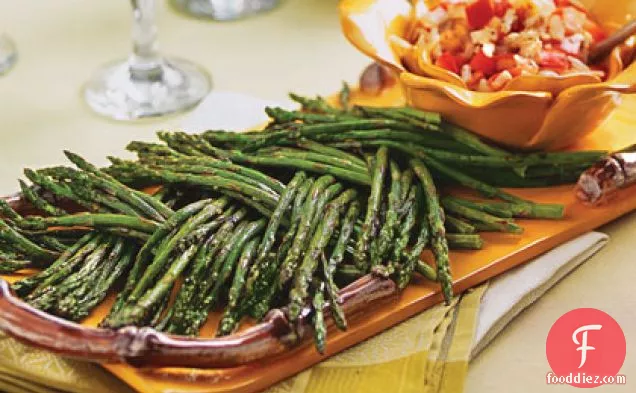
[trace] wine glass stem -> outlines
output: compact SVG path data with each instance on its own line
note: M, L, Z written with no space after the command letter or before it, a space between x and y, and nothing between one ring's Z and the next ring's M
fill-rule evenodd
M133 52L129 60L131 77L137 80L152 81L161 79L163 70L161 58L158 51L157 29L155 8L156 4L156 0L131 0L133 11L133 27L132 31L133 45Z

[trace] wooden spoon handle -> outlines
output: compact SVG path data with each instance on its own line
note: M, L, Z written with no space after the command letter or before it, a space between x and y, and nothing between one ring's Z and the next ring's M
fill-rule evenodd
M622 43L636 33L636 20L633 20L628 23L613 33L606 39L593 46L590 51L588 64L594 64L599 62L611 53L614 48Z

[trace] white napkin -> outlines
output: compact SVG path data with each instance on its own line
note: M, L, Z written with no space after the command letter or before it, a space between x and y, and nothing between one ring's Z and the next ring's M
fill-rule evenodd
M525 309L531 305L568 274L605 246L609 240L608 235L598 232L590 232L566 243L521 266L511 270L491 280L487 289L482 298L477 324L471 358L475 358L503 329L510 322Z
M606 245L609 239L607 235L596 232L591 232L568 242L523 265L493 279L483 297L479 313L472 357L477 356L502 330L510 322L520 313L538 299L569 273ZM225 92L213 92L193 111L181 125L183 131L195 133L210 129L242 130L267 122L267 117L263 111L266 106L278 106L286 108L294 108L296 104L289 102L284 103L269 101L237 93Z
M208 95L185 119L180 122L180 128L187 132L194 133L212 129L235 130L245 130L263 124L268 120L268 116L264 113L264 108L269 106L274 107L281 107L287 109L292 109L297 106L292 102L280 102L270 101L245 95L240 93L230 92L221 92L215 91Z

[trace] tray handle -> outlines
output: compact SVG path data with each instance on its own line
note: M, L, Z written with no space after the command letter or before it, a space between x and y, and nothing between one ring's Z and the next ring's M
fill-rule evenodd
M36 309L16 297L7 282L0 279L0 329L23 343L64 356L89 361L108 363L124 362L136 367L166 367L221 368L235 367L283 353L298 345L308 336L308 324L310 309L306 308L298 322L292 325L287 318L285 309L271 310L262 323L233 335L220 338L206 339L167 335L150 328L127 327L117 330L90 328L56 317ZM362 311L371 303L389 299L398 293L397 287L392 280L368 274L354 282L340 292L343 311L350 316ZM329 325L334 323L326 308L325 313Z

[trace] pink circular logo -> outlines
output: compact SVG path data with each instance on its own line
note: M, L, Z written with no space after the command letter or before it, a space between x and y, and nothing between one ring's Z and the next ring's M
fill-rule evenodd
M600 386L613 380L619 372L624 362L626 354L626 343L625 336L620 326L611 316L604 312L593 308L582 308L573 310L565 314L556 321L549 332L546 343L546 353L548 361L556 379L572 386L588 388Z

